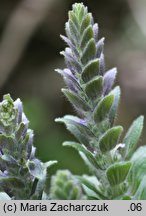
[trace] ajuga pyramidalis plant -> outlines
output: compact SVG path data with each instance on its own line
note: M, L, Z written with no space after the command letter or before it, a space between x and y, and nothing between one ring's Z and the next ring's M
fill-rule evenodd
M49 193L46 192L45 187L47 175L47 168L57 161L41 162L35 155L35 148L33 145L33 132L29 127L29 122L24 113L22 103L19 98L14 102L9 94L4 96L3 100L0 104L0 199L15 199L19 200L44 199L69 199L101 199L105 200L112 199L142 199L146 200L146 146L137 148L138 142L142 132L143 124L143 116L138 117L132 124L127 132L122 135L123 131L123 127L119 125L114 125L120 98L120 87L113 87L117 72L116 68L106 71L103 51L104 43L104 38L98 40L98 26L94 21L92 15L82 3L75 3L69 14L69 18L65 28L67 36L61 36L68 46L61 54L64 56L67 68L62 70L58 68L57 72L62 75L66 84L66 88L61 90L71 103L76 111L78 116L65 115L65 117L56 119L57 122L64 122L68 130L77 138L78 142L65 142L63 146L71 146L77 150L88 167L91 175L76 176L67 170L59 170L51 179L51 184Z
M47 173L47 168L57 161L49 161L45 163L42 162L36 158L35 153L36 148L33 145L33 131L29 127L29 122L24 113L22 103L19 98L14 102L10 96L11 95L5 95L2 102L0 104L0 192L0 199L12 199L23 200L40 199L47 198L44 190L46 181Z
M77 150L88 167L91 174L91 176L84 175L76 177L82 186L87 199L146 199L146 146L137 149L138 142L142 132L143 124L143 116L138 117L133 123L129 129L128 132L123 134L123 127L119 125L115 125L115 120L117 113L118 106L120 98L120 86L113 87L117 72L116 68L111 69L106 71L103 51L104 45L104 38L98 39L98 25L94 21L91 13L88 13L88 9L81 3L75 3L72 8L72 11L69 11L69 19L65 26L66 36L60 36L66 43L68 47L61 54L65 57L66 68L62 70L57 68L57 72L62 75L66 84L66 88L62 89L63 93L73 106L78 116L67 115L62 118L57 118L55 122L63 122L71 133L77 138L78 142L65 142L63 146L71 146ZM59 183L51 186L59 188ZM54 198L62 199L60 195ZM58 173L56 177L59 181ZM121 140L121 135L124 137ZM62 188L63 181L60 188Z

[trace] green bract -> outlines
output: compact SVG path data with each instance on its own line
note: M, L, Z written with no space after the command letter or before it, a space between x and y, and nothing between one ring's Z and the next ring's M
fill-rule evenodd
M79 143L75 142L65 142L63 146L71 146L77 150L89 168L92 177L83 176L78 178L83 187L85 193L88 199L126 199L146 199L145 182L146 171L145 167L146 161L145 154L142 152L145 151L145 147L139 149L135 152L140 137L142 132L143 124L143 116L136 119L122 140L121 137L123 130L123 126L116 126L114 122L117 114L117 111L120 98L120 89L118 86L112 89L116 76L117 72L116 68L111 69L106 71L105 66L103 50L104 44L104 38L98 40L98 25L95 23L91 13L88 13L88 9L81 3L75 3L72 8L72 11L69 11L69 19L65 26L66 36L60 36L66 43L68 47L62 53L65 59L66 68L62 70L58 69L57 72L63 76L66 84L66 88L62 90L64 94L71 103L77 112L78 117L68 115L62 118L58 118L56 121L64 123L69 131L78 139Z

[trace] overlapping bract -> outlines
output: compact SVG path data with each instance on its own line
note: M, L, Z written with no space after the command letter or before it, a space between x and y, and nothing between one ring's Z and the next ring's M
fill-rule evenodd
M67 68L63 69L57 69L57 72L62 75L66 84L67 88L61 90L71 103L77 112L79 117L72 116L68 115L62 118L55 119L56 121L65 123L69 131L77 138L80 143L70 142L65 143L65 145L73 147L77 149L83 159L90 168L91 173L95 175L100 183L99 188L100 193L96 197L98 200L102 192L102 198L109 199L123 199L127 197L131 200L134 195L129 189L128 175L132 169L132 162L129 161L137 146L143 127L143 116L140 117L134 122L123 140L120 139L123 129L121 126L115 126L114 124L120 97L120 89L118 86L113 89L113 85L116 77L117 72L116 68L106 71L103 51L104 43L104 38L98 40L98 25L94 21L92 15L82 3L75 3L73 6L72 11L69 11L69 19L65 26L66 36L61 36L68 46L61 54L64 56ZM92 181L82 179L82 183L91 189Z

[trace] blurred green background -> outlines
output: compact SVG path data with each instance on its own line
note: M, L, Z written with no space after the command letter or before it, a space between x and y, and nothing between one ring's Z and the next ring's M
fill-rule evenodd
M64 25L67 20L67 13L73 3L82 1L64 0L0 0L0 95L2 100L2 94L10 93L13 99L20 97L24 104L24 110L30 121L30 126L34 131L35 135L34 144L37 148L37 155L41 160L46 161L51 159L60 161L51 171L52 172L59 168L63 169L69 168L73 173L78 174L88 172L78 154L72 149L62 147L62 142L66 140L76 140L66 130L64 126L54 122L55 117L60 117L66 114L73 114L74 112L71 106L63 96L60 90L64 85L62 78L53 70L56 68L64 68L64 63L63 58L58 53L63 50L65 46L64 42L60 39L59 35L64 33ZM122 87L122 94L121 101L117 123L122 124L126 130L134 118L141 114L146 114L146 13L146 0L139 1L135 0L87 0L82 2L89 7L89 11L93 13L95 20L99 24L100 30L99 37L106 37L105 44L105 49L106 67L109 69L116 66L119 72L117 82ZM145 133L146 127L143 132L144 137L141 141L142 144L146 138Z

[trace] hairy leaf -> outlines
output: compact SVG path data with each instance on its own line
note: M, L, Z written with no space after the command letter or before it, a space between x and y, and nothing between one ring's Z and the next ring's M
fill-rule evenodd
M114 96L112 95L108 95L106 96L101 100L97 106L94 111L94 121L97 123L105 119L109 113L110 110L114 100Z
M90 108L87 104L83 99L73 92L67 89L62 89L62 91L64 94L72 104L73 105L78 109L81 110L88 111Z
M117 185L123 182L123 180L124 182L129 172L131 166L131 162L121 162L119 163L115 163L115 164L110 166L107 170L106 174L109 182L111 186Z
M116 146L118 142L120 137L123 130L124 129L120 126L115 126L117 127L114 127L105 132L105 133L101 138L99 141L99 146L101 151L104 153L111 150Z
M82 74L81 75L82 78L85 83L89 82L91 79L98 75L99 67L99 59L95 59L93 60L92 60L87 64L83 70Z
M86 84L85 89L85 91L87 95L90 99L94 101L94 100L98 98L102 95L103 87L103 81L102 77L97 77L97 78L92 80Z
M104 80L104 86L103 91L104 95L106 95L110 92L115 80L117 72L116 68L114 68L106 72L103 78Z
M143 127L143 124L144 118L145 117L141 116L137 118L133 123L129 129L126 135L123 140L123 143L125 143L125 158L128 159L131 157L137 147L137 144L141 135Z
M116 117L118 107L119 103L120 97L121 92L119 86L115 87L110 93L112 95L114 95L114 100L110 110L109 117L111 124L112 125L113 124Z
M94 38L90 39L85 48L82 55L81 62L84 64L82 65L86 65L88 61L89 62L91 59L95 58L96 52L96 47L94 39L92 39Z

